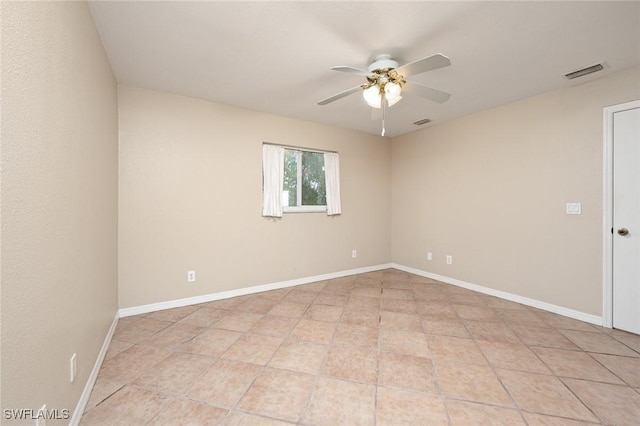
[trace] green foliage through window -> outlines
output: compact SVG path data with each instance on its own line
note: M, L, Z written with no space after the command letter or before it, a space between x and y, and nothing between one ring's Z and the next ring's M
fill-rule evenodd
M324 155L321 153L289 149L285 149L284 156L284 174L283 197L283 206L288 207L317 206L326 206L326 193L324 167Z

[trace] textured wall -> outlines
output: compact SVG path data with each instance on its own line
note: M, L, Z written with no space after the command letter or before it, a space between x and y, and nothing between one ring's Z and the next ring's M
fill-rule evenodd
M366 134L209 103L195 99L120 86L119 96L120 148L119 191L119 304L123 308L368 266L390 262L390 157L388 140ZM323 213L304 213L286 214L281 220L261 217L262 193L262 141L338 151L340 155L342 203L342 216L329 217ZM186 272L192 269L196 271L197 282L186 283ZM351 249L358 249L358 258L351 259Z
M640 71L634 69L586 84L547 93L498 108L474 114L395 139L392 144L392 259L396 263L550 303L591 314L600 315L602 307L602 267L603 107L640 98ZM582 202L583 215L565 215L566 202ZM453 265L445 265L445 255L453 255ZM426 261L427 250L434 253L434 261Z
M1 84L2 126L1 178L2 284L1 318L2 354L2 409L38 409L45 403L49 409L74 411L117 308L117 87L86 2L2 2L2 80ZM74 383L69 382L69 360L77 352L77 377ZM18 424L33 424L33 421L22 421Z

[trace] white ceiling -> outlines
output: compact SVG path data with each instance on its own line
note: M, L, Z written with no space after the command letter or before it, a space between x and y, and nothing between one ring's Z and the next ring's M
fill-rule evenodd
M332 71L331 66L344 65L365 69L375 56L382 53L391 54L401 65L437 53L451 57L452 66L415 76L411 79L453 94L448 103L440 104L406 94L388 113L387 136L396 136L422 128L411 123L429 117L434 124L551 90L583 83L619 71L640 65L640 2L586 1L524 2L520 1L498 2L301 1L287 2L263 1L246 2L242 1L90 1L90 6L104 45L119 83L190 96L229 105L378 134L381 122L371 120L371 110L358 93L324 106L318 106L317 101L365 82L363 77ZM607 64L604 71L573 81L566 80L563 74L603 61Z

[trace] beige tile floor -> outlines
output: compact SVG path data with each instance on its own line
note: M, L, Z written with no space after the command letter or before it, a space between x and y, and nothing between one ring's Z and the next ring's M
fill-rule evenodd
M387 270L120 319L82 421L86 425L212 425L441 425L581 425L589 424L640 425L640 336L596 326L395 270Z

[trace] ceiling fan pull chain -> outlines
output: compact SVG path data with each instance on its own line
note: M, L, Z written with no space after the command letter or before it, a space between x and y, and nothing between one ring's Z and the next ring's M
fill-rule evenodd
M386 107L387 101L384 93L383 91L381 96L382 110L382 127L381 136L385 136L385 125Z

